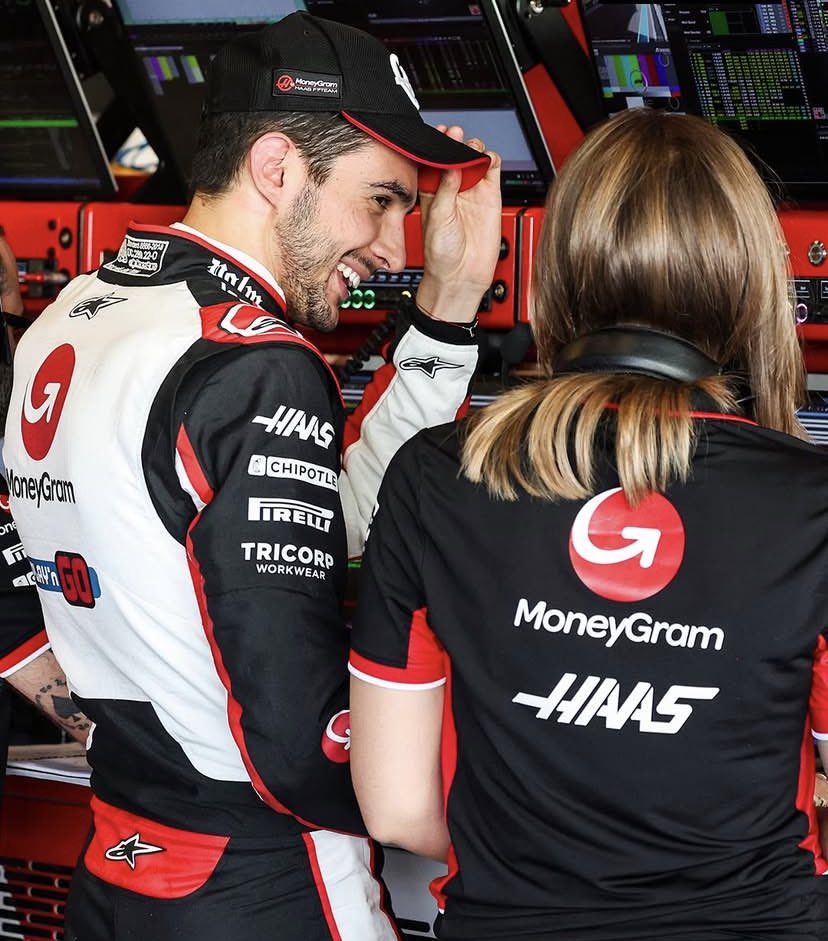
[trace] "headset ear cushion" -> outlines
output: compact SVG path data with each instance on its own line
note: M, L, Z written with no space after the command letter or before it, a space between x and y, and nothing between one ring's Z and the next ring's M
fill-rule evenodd
M681 337L649 327L633 324L623 324L603 328L580 336L559 351L552 368L555 374L582 372L608 372L644 375L686 383L722 374L722 367L695 345Z

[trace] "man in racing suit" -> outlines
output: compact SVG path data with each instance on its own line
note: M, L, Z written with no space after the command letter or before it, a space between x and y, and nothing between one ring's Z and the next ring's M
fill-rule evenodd
M273 26L234 42L214 59L193 179L194 196L183 222L169 228L131 227L115 260L72 282L29 330L18 347L5 453L13 505L42 600L48 631L78 703L95 723L91 745L94 826L74 878L67 919L67 939L107 941L142 937L368 941L398 937L350 786L348 762L347 635L341 612L347 562L361 547L383 470L398 446L418 428L452 418L463 407L477 354L472 321L495 267L500 237L498 158L454 128L443 133L424 124L397 58L363 32L295 13ZM294 324L332 330L347 292L376 269L400 270L405 262L403 223L417 189L420 163L419 189L438 188L423 200L426 271L389 355L346 427L338 384L324 358Z

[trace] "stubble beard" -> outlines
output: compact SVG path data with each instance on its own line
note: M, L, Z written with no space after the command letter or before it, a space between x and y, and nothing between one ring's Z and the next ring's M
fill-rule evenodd
M332 311L326 292L330 269L326 269L326 262L336 258L336 247L332 239L322 232L318 223L319 187L309 182L297 196L284 219L277 221L274 231L281 263L280 284L285 294L289 314L294 321L323 332L331 332L339 321L338 311Z

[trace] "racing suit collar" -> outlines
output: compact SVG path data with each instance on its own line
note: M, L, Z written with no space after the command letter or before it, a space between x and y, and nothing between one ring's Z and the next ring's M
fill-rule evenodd
M228 256L250 270L280 297L286 307L286 298L281 287L269 271L257 260L247 253L211 237L192 227L181 222L175 222L169 227L189 234L211 245L224 255Z

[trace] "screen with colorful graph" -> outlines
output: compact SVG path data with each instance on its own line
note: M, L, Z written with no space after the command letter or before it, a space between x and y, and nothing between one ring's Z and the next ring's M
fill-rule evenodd
M46 0L0 0L0 184L0 196L11 199L68 199L101 198L114 194L115 185L102 145L67 48L59 31L52 8Z
M424 120L430 123L462 124L468 136L478 135L503 156L503 193L508 202L531 202L541 200L554 174L551 159L502 22L495 0L469 3L465 0L237 0L229 4L213 0L117 0L116 4L127 40L139 63L142 83L178 178L186 180L196 140L204 92L204 81L212 58L223 43L241 33L277 21L297 9L369 30L399 56L417 89Z
M609 3L598 0L583 0L584 22L607 115L629 107L649 107L696 114L729 131L768 170L765 176L781 180L788 195L824 197L828 194L828 13L824 0L785 0L773 3Z

